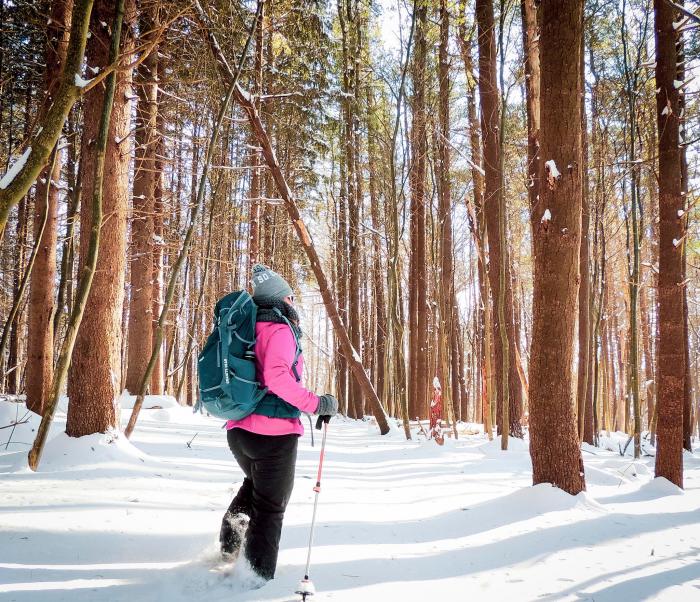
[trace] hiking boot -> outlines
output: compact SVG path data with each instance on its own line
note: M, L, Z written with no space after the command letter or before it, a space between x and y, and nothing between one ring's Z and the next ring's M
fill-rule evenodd
M223 520L219 538L222 556L225 561L230 562L236 560L241 549L245 536L249 521L249 517L244 514L232 514L227 511Z

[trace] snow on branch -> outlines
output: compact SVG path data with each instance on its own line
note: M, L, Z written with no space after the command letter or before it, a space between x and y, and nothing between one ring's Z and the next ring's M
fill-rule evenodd
M6 189L13 181L17 175L23 168L32 151L31 145L24 152L10 168L0 181L0 189Z

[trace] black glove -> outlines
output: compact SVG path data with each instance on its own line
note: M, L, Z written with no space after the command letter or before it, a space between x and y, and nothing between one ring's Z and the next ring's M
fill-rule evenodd
M324 394L319 397L319 403L315 413L321 416L332 416L337 414L338 408L338 401L333 395L329 394Z

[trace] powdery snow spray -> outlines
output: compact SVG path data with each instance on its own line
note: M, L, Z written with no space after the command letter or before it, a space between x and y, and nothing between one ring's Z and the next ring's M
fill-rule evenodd
M330 420L330 416L319 416L316 425L316 429L320 429L323 422L323 433L320 454L316 485L313 488L315 495L308 547L306 567L304 577L300 582L295 593L300 595L303 602L305 602L307 598L315 594L315 588L313 583L309 577L309 573L312 545L317 507L321 484L321 479L328 425Z

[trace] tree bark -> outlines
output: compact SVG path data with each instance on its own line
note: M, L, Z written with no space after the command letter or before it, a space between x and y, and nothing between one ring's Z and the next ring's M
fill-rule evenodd
M540 77L539 30L537 20L537 5L536 0L521 0L521 11L524 55L526 106L528 137L528 183L527 181L529 204L531 208L535 206L539 192L538 167L540 123Z
M674 83L678 58L676 49L677 35L674 25L675 10L664 0L654 0L655 21L656 87L658 91L656 95L659 153L659 217L660 221L658 299L659 342L657 350L657 370L658 384L657 397L658 415L655 472L656 477L664 477L679 487L683 487L682 447L683 443L683 411L685 376L685 362L682 283L683 275L682 239L684 235L683 218L678 214L685 209L681 192L681 166L679 146L679 95Z
M439 102L438 110L439 122L439 133L437 143L439 188L438 216L440 265L438 282L441 302L439 331L442 342L440 349L445 356L438 366L442 374L440 379L443 393L443 404L452 415L453 431L457 439L456 418L459 412L459 385L457 336L459 332L458 314L455 300L453 252L452 213L450 174L451 157L450 152L450 89L448 52L450 21L446 0L440 0L440 40L438 56Z
M584 99L581 105L582 163L581 175L582 179L582 209L581 236L579 262L580 284L578 298L578 331L577 335L578 351L577 390L578 436L580 441L584 441L587 417L592 414L592 409L587 403L592 399L589 394L591 376L589 372L590 360L589 356L591 348L590 341L591 337L590 316L590 240L589 236L590 226L590 210L588 168L588 145L587 122ZM582 35L580 58L581 81L585 83L585 46L584 35ZM591 439L588 443L593 444Z
M156 156L158 148L157 116L158 112L158 61L157 48L136 68L135 85L138 101L136 109L135 154L131 232L130 302L128 326L128 351L126 387L132 394L136 392L150 357L152 347L153 273L155 192L157 179ZM141 43L148 41L149 36L155 35L155 27L157 20L157 6L145 4L139 17L139 27L142 37Z
M69 375L68 390L70 400L65 433L74 438L118 427L117 399L121 378L121 322L124 290L128 185L130 112L131 70L120 70L117 74L116 88L107 138L104 176L102 187L104 217L98 252L100 259L99 269L95 273L77 338ZM95 150L104 98L104 91L98 85L86 95L84 138L81 160L84 166L82 188L86 198L93 198L95 183ZM112 22L114 4L105 0L98 0L91 21L91 37L88 45L87 60L89 65L104 68L109 64L110 29L104 24ZM133 2L128 2L120 46L122 55L133 51L133 41L130 25L134 15ZM80 238L80 270L85 264L90 241L90 229L82 228ZM85 202L81 209L81 224L89 224L92 218L93 206Z
M497 82L495 30L492 0L478 0L476 4L476 15L478 26L479 66L479 89L481 105L481 125L485 178L483 207L488 237L488 274L493 302L492 322L486 324L486 328L491 328L494 354L495 396L498 401L497 407L501 407L504 391L509 394L505 402L509 404L508 419L511 434L519 437L520 399L518 386L509 386L510 369L516 370L514 326L512 306L512 293L510 279L506 277L507 245L501 245L501 224L505 235L507 229L502 184L503 171L500 153L500 136L501 122L499 105L500 99ZM503 311L499 313L499 302L502 298ZM503 296L501 292L501 281L503 281Z
M38 414L42 414L53 376L53 355L54 343L53 320L55 309L54 292L56 269L58 185L61 171L60 152L53 162L53 170L49 167L43 170L36 186L34 228L35 239L42 230L39 249L32 272L29 300L26 379L27 407ZM71 19L72 0L61 0L52 3L47 34L48 42L45 54L46 65L45 80L47 95L46 112L58 91L61 69L65 63Z
M374 340L375 370L375 389L380 393L385 392L385 374L387 355L387 339L389 332L387 326L387 312L382 270L383 263L382 258L381 228L380 217L380 195L377 168L381 161L377 142L378 133L376 105L371 82L367 87L367 138L370 204L370 210L372 225L374 232L372 238L374 256L372 260L372 284L375 314L375 327L373 333Z
M583 0L552 0L542 4L542 29L540 37L541 78L541 112L548 117L542 121L541 135L540 198L531 215L534 246L533 326L530 362L530 450L533 466L533 484L548 482L573 495L585 489L582 460L579 446L572 395L572 366L579 273L582 197L581 99L582 87L580 63Z
M165 152L164 141L161 132L163 128L162 119L162 114L159 113L156 126L157 131L156 138L155 179L153 225L154 239L152 261L152 310L150 315L151 321L151 335L154 346L157 334L159 318L164 302L164 257L165 253L164 224L165 206L163 196L163 157ZM155 395L163 394L164 382L164 373L162 347L162 341L156 345L158 353L151 377L151 392Z
M5 328L10 328L9 338L8 358L3 371L7 379L5 384L7 393L18 394L21 381L20 376L21 372L19 363L20 355L20 339L19 332L22 321L22 312L18 311L12 321L8 321ZM24 197L20 202L18 209L18 216L16 228L15 271L13 278L13 298L17 299L20 295L21 280L25 277L22 271L25 261L25 247L27 243L29 203L29 197Z
M256 148L251 153L252 167L250 189L248 269L246 273L251 275L253 266L259 261L260 245L260 224L262 204L260 200L262 175L260 166L261 152ZM254 78L253 83L254 103L259 111L259 98L263 92L263 78L264 34L266 27L265 1L262 1L260 23L256 32L256 40L254 66ZM251 139L250 144L254 145L255 141Z
M415 4L416 34L415 51L412 61L411 73L413 82L412 119L410 138L411 151L409 173L410 195L411 200L410 213L411 252L409 262L409 317L410 321L409 340L409 413L411 417L426 417L428 413L428 391L426 363L429 345L428 338L427 274L426 261L426 193L425 189L427 150L425 97L426 92L427 28L427 8L425 3L420 1Z

